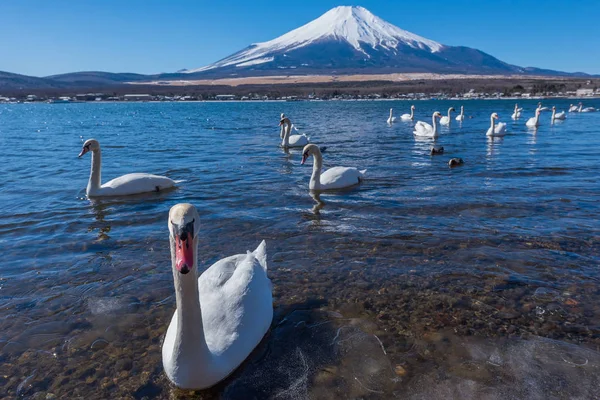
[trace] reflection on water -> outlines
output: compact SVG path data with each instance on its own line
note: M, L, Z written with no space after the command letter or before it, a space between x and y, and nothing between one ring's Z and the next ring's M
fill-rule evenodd
M412 123L385 124L391 102L248 103L1 105L0 222L0 386L9 398L246 398L244 389L260 398L442 398L455 399L536 398L592 398L596 397L600 314L599 268L600 264L598 165L600 113L570 115L563 124L542 125L532 134L521 121L513 122L506 138L486 138L490 112L511 115L513 101L468 101L469 119L444 129L435 143L445 148L442 155L429 156L433 140L415 138ZM273 283L275 318L271 331L247 362L230 378L210 391L192 393L171 388L162 371L160 346L175 305L166 221L170 206L183 201L196 204L200 215L199 260L201 270L220 258L252 249L264 238L267 242L270 276ZM282 111L311 135L311 141L328 147L324 166L343 165L369 169L366 181L348 191L316 194L307 190L312 169L301 167L301 149L281 150L276 124ZM82 138L97 137L105 148L103 174L107 179L131 172L155 173L185 180L176 190L116 199L87 200L82 196L89 176L89 163L77 159ZM419 102L415 120L430 121L432 110L460 106L459 102ZM448 169L448 160L457 156L466 162L460 169ZM342 115L334 129L330 124L331 115ZM522 104L532 114L537 101Z

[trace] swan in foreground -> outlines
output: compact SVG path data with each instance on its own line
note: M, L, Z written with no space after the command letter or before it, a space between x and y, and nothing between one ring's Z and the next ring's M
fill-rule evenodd
M390 112L389 117L387 120L387 123L390 124L394 123L396 121L396 117L393 117L393 110L394 109L390 108Z
M461 110L460 113L456 118L457 121L464 121L465 118L464 113L464 106L461 106Z
M310 138L304 134L298 135L291 135L291 130L293 126L289 118L285 117L280 120L280 126L282 126L283 136L281 145L283 148L294 147L302 147L309 143Z
M451 121L451 112L453 112L456 110L452 107L448 109L448 115L441 118L440 120L440 124L443 125L450 125Z
M506 123L500 122L497 125L495 122L499 117L497 113L492 113L490 118L491 122L491 126L490 127L487 131L486 135L490 137L501 137L505 136L506 132Z
M88 152L92 151L91 162L91 171L90 176L86 190L87 197L114 196L120 196L137 194L151 192L156 192L173 187L181 181L175 181L167 177L143 173L137 173L127 174L112 180L102 185L101 182L101 151L99 142L94 139L88 139L83 145L82 149L78 157L81 157Z
M511 116L512 119L515 120L520 118L521 117L521 113L523 109L518 107L518 104L515 104L515 106L513 114Z
M538 127L539 125L539 119L541 111L541 110L539 107L535 112L535 117L530 118L526 123L526 126L529 127Z
M303 165L311 154L314 157L313 170L309 185L309 190L324 190L341 189L359 184L364 180L364 176L367 170L359 170L353 167L333 167L323 172L322 171L323 158L319 147L313 144L310 144L303 148L303 154L301 164Z
M198 268L198 234L200 230L200 216L192 204L177 204L170 209L168 221L172 268L177 308L170 322L162 347L162 359L165 372L170 381L182 389L203 389L214 385L230 375L248 356L259 343L269 328L273 318L272 287L267 274L266 245L263 240L255 251L224 258L218 261L200 275Z
M569 109L568 111L571 112L579 112L579 108L578 105L576 105L570 104Z
M557 113L556 112L556 108L554 105L552 108L552 114L551 121L553 122L556 120L565 120L566 118L566 114L564 111Z
M432 114L432 120L433 126L421 121L417 121L415 125L414 135L423 137L438 138L437 125L437 118L441 118L441 113L437 111Z
M401 115L400 119L403 121L412 121L414 118L414 114L415 106L413 105L412 104L410 110L411 110L410 114L405 114Z

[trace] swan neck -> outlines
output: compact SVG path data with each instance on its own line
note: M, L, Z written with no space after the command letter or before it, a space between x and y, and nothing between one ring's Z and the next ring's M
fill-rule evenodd
M287 122L284 124L283 131L283 136L282 147L289 147L289 139L291 131L291 122Z
M320 177L322 168L322 155L319 151L315 151L313 154L314 163L313 161L313 170L310 183L309 188L314 189L318 189L321 185L320 181Z
M102 163L101 149L97 149L92 151L91 158L91 171L86 193L89 194L100 189L101 183L101 161Z
M190 273L183 275L175 269L175 242L171 236L170 240L171 244L172 266L176 298L177 325L174 346L172 350L173 358L176 365L184 363L183 359L190 359L192 356L200 364L204 364L200 360L211 356L206 343L204 333L199 295L197 270L197 238L194 238L193 246L194 250L194 265Z
M493 117L491 117L491 129L494 130L495 126L495 118Z
M414 110L411 106L410 119L412 120L414 117Z
M449 108L448 113L448 117L450 120L451 116L451 111Z
M433 131L434 135L437 131L437 122L435 114L434 114L432 118Z

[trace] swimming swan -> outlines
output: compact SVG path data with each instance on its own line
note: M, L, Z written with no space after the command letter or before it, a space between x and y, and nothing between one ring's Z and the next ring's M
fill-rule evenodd
M438 138L437 125L437 118L441 118L441 113L437 111L432 114L432 120L433 126L421 121L417 121L415 125L414 135L423 137Z
M339 189L356 185L362 182L365 174L367 170L359 170L353 167L334 167L322 172L322 155L319 147L313 144L310 144L303 148L303 155L301 163L303 165L311 154L314 159L313 170L309 185L309 190L326 190Z
M487 131L486 135L490 137L500 137L505 136L506 132L506 123L500 122L497 124L494 122L499 118L497 113L492 113L490 118L491 122L491 126L490 127Z

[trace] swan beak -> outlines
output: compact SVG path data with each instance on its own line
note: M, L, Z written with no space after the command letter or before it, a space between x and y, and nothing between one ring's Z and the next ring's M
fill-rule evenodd
M78 156L79 157L81 157L89 151L88 148L85 147L84 146Z
M308 153L304 153L302 158L301 165L304 165L306 160L307 160L308 156Z
M193 236L189 233L184 233L181 235L175 235L176 251L176 268L181 274L186 274L190 271L194 264L193 245Z

